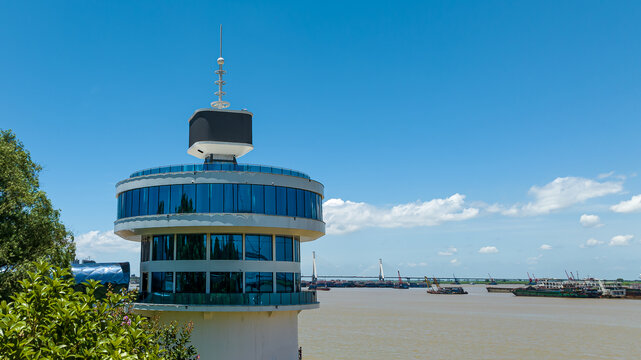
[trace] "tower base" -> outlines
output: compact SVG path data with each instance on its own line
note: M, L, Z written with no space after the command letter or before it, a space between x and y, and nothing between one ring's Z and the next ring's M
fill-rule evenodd
M156 311L150 312L144 311L144 315L157 316L161 322L166 323L177 321L181 326L192 321L194 326L190 342L196 347L201 360L215 359L220 360L298 360L298 311L232 312L202 312L180 311Z

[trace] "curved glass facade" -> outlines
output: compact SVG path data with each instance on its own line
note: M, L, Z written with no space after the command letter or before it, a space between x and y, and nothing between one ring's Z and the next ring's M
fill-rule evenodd
M300 238L296 236L290 236L266 234L224 234L216 233L208 234L178 234L156 235L144 235L141 240L141 262L175 260L232 260L300 262ZM206 252L209 247L210 251Z
M307 179L311 179L307 174L297 171L289 169L277 167L257 165L247 164L219 163L213 163L209 164L193 164L171 165L147 169L135 172L130 175L130 178L133 178L148 175L169 173L190 172L215 171L254 172L293 176Z
M293 188L269 185L231 184L179 184L147 187L130 190L118 194L117 219L139 216L165 214L192 213L250 213L308 218L322 221L322 198L319 194L305 190Z

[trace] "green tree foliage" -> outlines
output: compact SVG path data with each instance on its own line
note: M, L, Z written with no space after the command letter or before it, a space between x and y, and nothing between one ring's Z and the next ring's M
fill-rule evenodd
M24 266L27 262L42 259L61 267L67 267L75 256L75 247L72 236L60 221L59 211L55 210L44 192L39 189L38 174L42 168L32 161L29 153L11 130L0 130L0 299L6 299L17 290L19 280L25 277Z
M0 306L0 358L5 359L157 359L179 360L198 359L195 348L189 344L191 326L179 327L174 323L167 326L161 325L155 320L126 312L135 295L109 293L105 299L96 299L94 293L101 285L95 281L87 281L85 292L74 291L74 281L68 270L52 267L45 263L37 263L33 272L27 272L27 278L20 282L21 290L13 296L11 302L1 301Z

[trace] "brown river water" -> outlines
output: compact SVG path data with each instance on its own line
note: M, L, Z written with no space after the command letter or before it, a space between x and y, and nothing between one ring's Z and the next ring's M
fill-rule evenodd
M299 343L303 350L303 359L310 360L332 359L366 360L382 359L641 359L641 300L516 297L509 293L487 293L483 285L464 286L469 295L429 295L422 289L399 290L395 289L333 289L328 292L319 292L320 309L303 311L299 316Z

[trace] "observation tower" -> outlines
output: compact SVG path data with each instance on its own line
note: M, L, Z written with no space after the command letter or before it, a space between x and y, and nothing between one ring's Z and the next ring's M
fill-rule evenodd
M189 140L187 153L202 160L197 164L162 166L136 172L116 185L118 208L114 227L115 233L124 239L141 242L141 294L134 311L151 316L158 316L161 321L194 322L192 341L202 359L298 359L298 312L319 307L315 291L301 291L300 243L314 240L324 235L325 227L322 216L323 185L298 171L273 166L238 164L237 159L253 150L252 124L253 114L245 110L228 110L229 103L223 100L223 60L222 53L218 61L217 100L211 103L212 108L196 110L189 120Z

